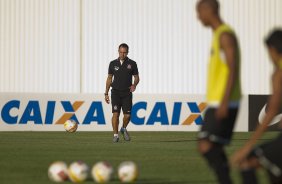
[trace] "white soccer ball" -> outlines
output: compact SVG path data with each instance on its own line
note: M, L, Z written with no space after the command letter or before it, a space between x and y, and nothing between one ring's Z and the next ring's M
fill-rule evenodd
M91 173L94 180L98 183L105 183L111 180L113 172L113 168L111 164L107 162L103 161L96 163L92 168L92 169Z
M71 163L68 170L69 178L72 182L77 183L79 183L85 181L87 179L89 172L89 168L87 164L82 161L76 161L72 163Z
M67 180L68 178L68 173L67 164L65 162L61 161L55 161L57 162L53 162L49 167L48 172L48 176L51 181L56 182L63 182Z
M67 132L71 132L71 133L76 131L78 127L78 123L73 120L67 120L64 124L64 128Z
M137 166L134 162L130 161L127 161L123 162L119 165L118 170L118 176L121 182L126 183L132 182L136 180L138 175L138 170Z

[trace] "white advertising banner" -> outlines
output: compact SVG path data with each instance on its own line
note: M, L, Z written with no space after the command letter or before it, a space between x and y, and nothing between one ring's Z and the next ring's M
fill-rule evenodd
M64 131L63 124L67 119L72 119L79 122L78 131L112 131L111 120L112 115L111 110L111 105L104 102L104 95L100 94L59 94L21 93L1 93L0 100L0 108L1 112L0 123L0 131ZM207 107L203 95L169 95L147 94L145 95L133 94L133 105L131 115L131 121L128 127L129 131L198 131L203 121L203 113ZM243 99L236 127L236 131L248 131L248 102L247 97ZM122 125L122 113L119 120Z

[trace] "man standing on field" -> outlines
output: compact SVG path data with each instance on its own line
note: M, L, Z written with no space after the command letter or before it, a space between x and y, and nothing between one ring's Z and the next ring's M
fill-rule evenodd
M124 116L123 119L123 124L120 130L123 136L125 141L130 141L130 137L128 133L126 128L129 123L132 106L132 94L135 90L139 82L139 75L138 68L136 62L132 60L127 57L129 50L128 44L122 43L124 44L119 45L118 52L119 52L119 56L117 59L110 62L108 72L108 76L106 82L105 99L106 103L110 103L109 95L108 94L110 87L112 87L111 92L112 114L113 112L112 120L113 134L114 132L113 142L118 142L119 140L118 128L119 124L119 117L121 109L122 108ZM133 84L132 81L133 76L134 78Z

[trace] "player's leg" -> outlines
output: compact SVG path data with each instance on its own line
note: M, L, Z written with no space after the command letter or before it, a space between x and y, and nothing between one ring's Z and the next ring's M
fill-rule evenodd
M273 140L261 145L254 149L252 153L256 156L257 159L261 166L267 170L269 177L270 182L274 184L281 184L282 182L282 156L281 158L282 152L282 146L281 148L282 140L282 133L280 133L280 134L277 138L273 139Z
M268 171L269 179L271 184L281 184L282 182L282 176L277 176L272 173L273 172Z
M259 162L257 158L253 156L249 156L248 159L245 160L240 164L239 169L240 167L240 172L242 179L242 183L244 184L248 184L253 183L251 184L256 184L258 183L256 175L256 169L260 167L260 166Z
M126 128L129 123L130 119L130 114L124 114L123 121L123 125L120 130L120 131L123 136L124 140L129 141L131 140L130 136Z
M246 159L240 164L240 170L243 182L243 184L254 183L254 184L258 183L257 179L255 175L255 170L260 167L262 166L263 167L267 170L269 177L271 183L274 184L282 183L282 158L281 160L282 151L281 147L282 141L282 134L280 134L277 138L271 141L261 145L253 149Z
M114 135L113 138L113 142L118 142L119 140L118 130L119 122L119 113L113 113L112 122L112 126Z
M120 131L121 131L122 134L124 138L124 140L129 141L130 141L130 137L128 132L126 128L128 125L130 121L132 105L132 93L130 92L125 92L125 93L122 99L122 108L124 116L123 119L123 124Z
M113 112L112 120L113 134L114 132L113 142L118 142L119 140L118 132L119 122L119 118L121 107L121 102L120 97L118 92L114 90L113 89L111 94L112 110L112 114Z
M118 131L119 121L119 117L120 113L114 112L112 118L112 126L114 135L118 136Z
M198 144L198 149L200 153L207 161L209 165L214 171L217 177L219 183L228 184L232 183L230 176L230 171L228 161L226 154L224 150L224 146L230 142L237 113L237 109L229 109L229 117L222 120L218 121L215 116L216 108L210 108L206 111L205 116L204 123L199 134L198 139L199 137Z
M207 161L209 165L214 171L217 177L219 183L224 184L228 184L232 183L231 180L229 172L230 172L228 161L226 154L224 150L223 145L213 143L208 140L201 139L203 140L199 140L198 145L198 149L201 154Z
M123 120L123 124L122 128L126 128L130 121L130 119L131 115L129 114L124 114Z

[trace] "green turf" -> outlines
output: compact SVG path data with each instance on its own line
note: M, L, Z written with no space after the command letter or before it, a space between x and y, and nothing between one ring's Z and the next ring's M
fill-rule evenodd
M216 182L212 172L207 166L205 162L199 155L196 150L196 133L182 132L131 132L132 142L126 142L121 139L119 143L112 143L112 134L109 132L78 132L74 133L60 132L0 132L0 184L40 184L51 183L47 176L47 172L49 164L54 161L61 160L66 161L68 164L76 160L82 160L91 166L98 161L107 160L116 169L119 163L126 160L131 160L136 162L139 167L139 177L136 183L153 184L211 184ZM249 133L235 133L233 142L227 149L228 155L243 144L250 135ZM267 183L266 175L262 170L259 174L260 184ZM233 170L232 177L235 183L240 183L240 179L237 171ZM261 141L267 140L273 137L276 133L267 133ZM111 183L118 183L117 174L115 169L114 179ZM94 183L90 178L86 183Z

